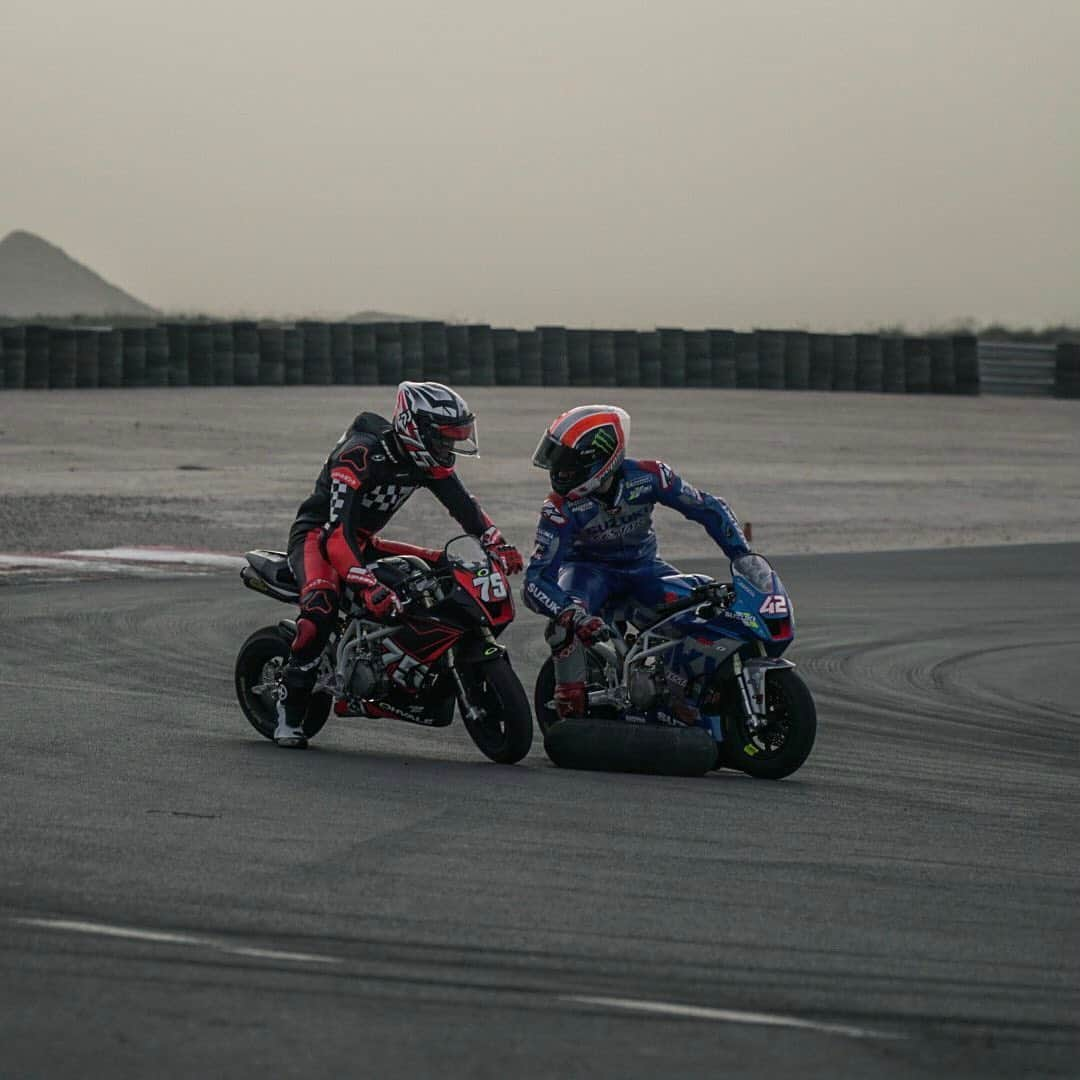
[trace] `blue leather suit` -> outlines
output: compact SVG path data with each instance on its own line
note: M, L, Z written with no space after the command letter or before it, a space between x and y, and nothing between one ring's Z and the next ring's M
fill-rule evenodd
M750 551L734 514L722 499L693 488L663 462L626 459L610 492L601 498L590 496L572 501L552 493L543 505L536 535L536 544L525 574L524 601L529 608L552 619L575 601L597 615L608 600L630 598L647 607L654 607L663 599L662 577L679 572L657 556L657 542L652 520L653 507L659 503L702 525L730 559Z

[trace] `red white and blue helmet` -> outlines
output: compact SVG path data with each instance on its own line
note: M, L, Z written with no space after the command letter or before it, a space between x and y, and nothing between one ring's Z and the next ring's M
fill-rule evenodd
M603 488L620 467L625 458L630 429L630 415L618 406L602 405L587 405L574 408L560 415L546 430L533 456L533 464L550 472L552 489L558 494L571 500L580 499Z
M435 478L442 478L452 474L456 454L478 455L478 444L475 417L463 398L445 385L435 382L416 382L406 381L399 384L392 423L397 440L404 453L420 470Z

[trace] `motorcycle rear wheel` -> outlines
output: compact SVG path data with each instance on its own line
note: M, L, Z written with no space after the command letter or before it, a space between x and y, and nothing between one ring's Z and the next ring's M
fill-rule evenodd
M277 723L276 697L270 688L278 683L290 652L290 641L276 625L256 630L241 647L236 660L234 678L237 699L248 721L262 737L272 740ZM330 695L319 693L311 696L303 727L305 735L310 739L321 730L327 719L331 704Z
M478 720L471 720L462 712L463 723L476 746L489 759L499 764L514 764L526 756L531 748L533 736L533 723L527 695L516 673L504 655L496 659L472 665L467 672L463 671L465 686L474 703L484 709L486 715Z
M555 683L553 662L549 657L540 669L535 686L534 701L538 723L544 736L545 753L555 765L565 768L689 777L701 776L717 766L717 747L711 736L700 728L631 723L621 719L617 710L608 706L590 709L588 717L561 720L548 703L553 699ZM602 660L589 654L589 684L595 688L604 686Z
M765 681L768 722L764 728L751 732L747 724L740 697L737 692L732 694L726 711L725 738L721 746L720 760L723 765L743 772L755 778L779 780L795 772L809 756L816 737L816 707L812 696L804 681L793 669L769 671Z

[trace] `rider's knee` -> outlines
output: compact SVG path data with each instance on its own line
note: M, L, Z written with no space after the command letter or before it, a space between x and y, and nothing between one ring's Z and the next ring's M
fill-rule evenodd
M557 659L566 657L573 651L577 644L577 638L572 624L565 620L551 619L545 630L545 640L549 647L553 656Z

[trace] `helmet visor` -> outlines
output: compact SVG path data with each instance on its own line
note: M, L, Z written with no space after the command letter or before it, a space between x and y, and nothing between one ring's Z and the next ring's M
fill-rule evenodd
M581 484L588 478L590 465L596 456L564 445L557 439L546 432L535 450L532 461L534 465L549 471L553 489L560 494L565 494Z
M470 456L478 455L478 438L476 421L471 419L450 424L433 424L430 430L430 449L437 460L444 464L452 462L455 453Z

